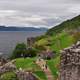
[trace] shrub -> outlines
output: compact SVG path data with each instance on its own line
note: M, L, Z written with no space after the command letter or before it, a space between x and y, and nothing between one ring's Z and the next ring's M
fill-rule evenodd
M0 80L18 80L15 73L11 72L6 72L8 73L3 73L5 74L1 75Z

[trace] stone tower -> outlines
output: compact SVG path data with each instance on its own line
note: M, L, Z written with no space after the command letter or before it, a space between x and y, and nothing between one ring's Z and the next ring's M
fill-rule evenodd
M80 40L78 43L70 47L65 49L62 51L61 52L61 56L60 69L60 79L58 80L80 80Z
M35 42L35 37L31 37L27 38L27 45L28 47L32 47L32 46Z

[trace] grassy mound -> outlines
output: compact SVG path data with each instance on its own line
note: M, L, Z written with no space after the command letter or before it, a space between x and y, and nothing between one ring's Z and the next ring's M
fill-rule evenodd
M28 70L40 70L40 67L35 64L35 62L36 58L24 58L26 59L22 58L18 58L17 60L16 58L16 63L15 64L18 69L20 68Z

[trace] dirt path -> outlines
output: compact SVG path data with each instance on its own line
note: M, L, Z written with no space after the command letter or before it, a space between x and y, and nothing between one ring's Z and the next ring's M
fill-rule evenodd
M41 67L41 68L45 73L47 77L48 80L54 80L53 77L53 76L50 70L46 64L46 62L42 59L39 60L39 58L36 62L37 65ZM46 65L46 66L45 67L45 65Z

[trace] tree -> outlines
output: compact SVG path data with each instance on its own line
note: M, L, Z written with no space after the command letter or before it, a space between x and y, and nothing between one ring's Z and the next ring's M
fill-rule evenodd
M26 53L26 45L23 43L18 43L13 51L11 58L12 58L12 59L21 57L25 55Z

